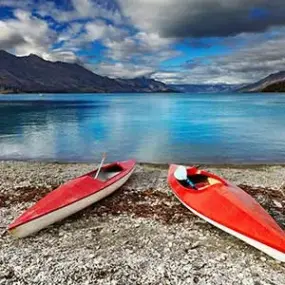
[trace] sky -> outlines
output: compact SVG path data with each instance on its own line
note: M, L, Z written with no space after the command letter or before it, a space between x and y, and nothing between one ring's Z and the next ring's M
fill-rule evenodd
M285 69L285 0L119 0L0 0L0 48L19 56L25 56L33 53L47 60L54 61L76 62L98 74L115 78L131 78L143 76L150 77L169 84L213 84L220 83L237 84L254 82L268 75Z

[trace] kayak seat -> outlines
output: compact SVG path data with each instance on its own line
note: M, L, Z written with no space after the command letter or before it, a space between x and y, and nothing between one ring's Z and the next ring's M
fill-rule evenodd
M102 169L99 174L97 178L98 179L102 181L106 181L119 174L123 169L118 165L112 165L112 166ZM96 171L93 175L94 178L96 175Z
M187 180L179 180L179 183L183 186L187 188L194 188L190 185L192 184L195 185L196 190L201 190L199 189L207 186L210 185L207 179L207 176L202 175L198 174L196 175L189 175L187 176Z
M191 183L194 183L196 188L199 190L201 188L205 187L209 185L208 178L207 176L199 174L195 174L197 175L191 175L187 178L193 182Z
M211 185L220 184L224 184L222 182L216 179L209 177L208 180L209 184Z
M208 186L218 184L223 182L208 176L201 174L196 174L194 175L188 175L186 180L181 180L177 179L182 186L186 188L198 190L203 190ZM195 185L195 188L192 186Z
M195 184L196 188L201 189L199 188L203 188L210 185L209 184L208 182L199 182L201 183L197 183Z
M98 179L102 181L106 181L110 179L120 173L121 172L100 172L97 178Z
M218 180L211 177L205 176L207 175L198 174L197 175L193 175L189 176L189 178L195 185L198 189L200 189L206 187L210 185L221 184L222 182Z

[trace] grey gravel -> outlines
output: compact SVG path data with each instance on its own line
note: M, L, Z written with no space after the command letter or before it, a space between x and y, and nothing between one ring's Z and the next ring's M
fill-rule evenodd
M72 217L52 226L30 237L23 239L16 239L7 234L3 235L0 241L0 284L202 284L224 284L263 285L268 284L285 285L285 266L251 247L204 222L193 215L174 198L166 183L167 169L162 166L138 165L135 172L127 184L110 197ZM25 209L30 206L46 193L67 180L89 171L97 165L75 164L12 162L0 162L0 230L4 231L6 226ZM275 216L281 226L285 227L284 214L284 191L282 185L285 180L285 168L281 166L263 166L252 168L216 167L212 166L207 169L220 175L239 185L246 185L256 189L256 197L263 203L267 210ZM268 201L270 194L259 193L259 187L279 191L271 205Z

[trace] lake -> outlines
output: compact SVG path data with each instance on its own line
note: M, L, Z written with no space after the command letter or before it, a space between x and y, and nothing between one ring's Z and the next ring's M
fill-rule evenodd
M51 94L40 96L35 94L31 95L0 95L0 159L75 161L98 162L102 152L107 152L108 161L135 158L141 162L166 163L172 162L189 163L285 163L285 95L279 94Z

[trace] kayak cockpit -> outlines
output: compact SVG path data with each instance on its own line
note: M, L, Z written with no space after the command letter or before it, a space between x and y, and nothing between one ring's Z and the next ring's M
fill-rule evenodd
M179 183L183 186L187 188L198 190L203 190L210 186L217 184L221 184L222 183L220 180L201 174L197 174L193 175L189 175L187 176L187 180L178 180Z
M97 179L104 182L114 177L120 173L124 170L119 164L113 164L102 168L100 171L99 175L98 175ZM96 176L97 170L90 175L93 178L97 177Z
M190 175L189 178L194 184L196 188L200 189L204 189L202 188L213 185L220 183L222 182L218 180L211 177L207 176L203 174L196 174L194 175Z
M213 177L205 172L205 173L200 171L196 168L192 168L187 170L187 168L183 166L179 166L174 173L174 176L176 179L183 187L196 190L203 190L208 187L216 184L220 184L223 183L222 181L217 178Z

